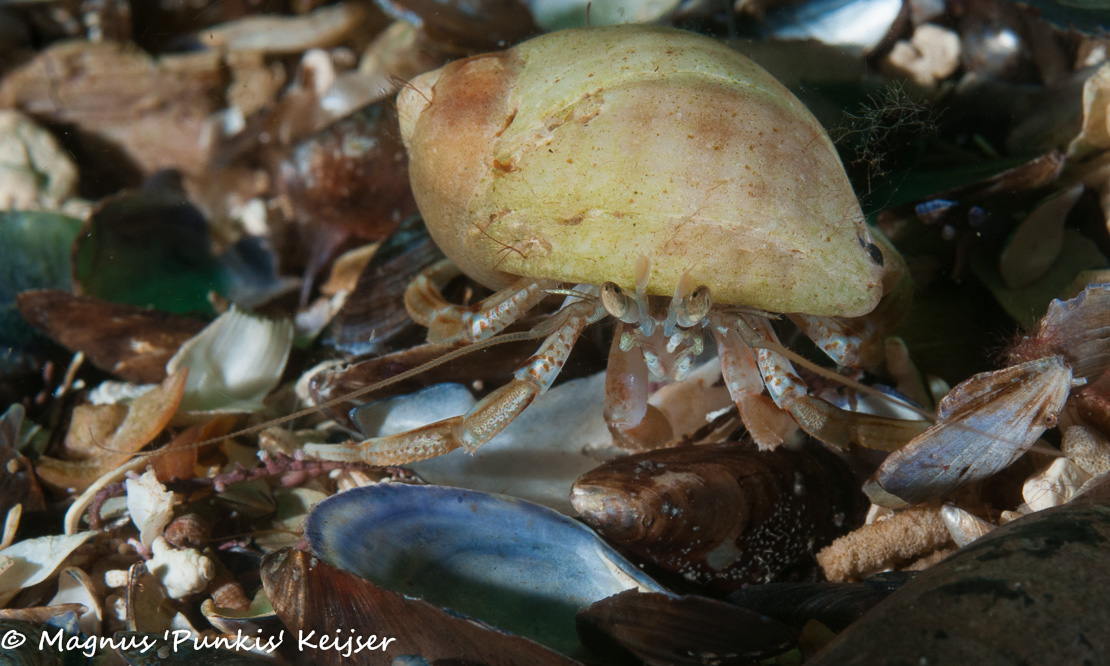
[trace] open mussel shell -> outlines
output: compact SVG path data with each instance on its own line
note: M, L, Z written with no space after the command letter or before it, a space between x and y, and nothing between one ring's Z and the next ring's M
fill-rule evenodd
M268 555L262 560L261 575L264 588L277 613L293 636L308 637L298 648L310 663L325 666L355 664L486 664L490 666L525 664L536 666L571 666L577 662L534 642L438 607L427 602L384 589L369 581L335 567L305 552L286 548ZM334 636L337 628L347 628L338 635L341 640L352 640L352 649L319 649L321 636Z
M334 496L318 504L306 522L305 534L314 553L331 564L355 573L383 587L463 613L573 656L583 652L574 629L574 614L599 600L630 588L661 592L665 591L605 543L587 527L546 507L507 497L447 487L385 484L354 489Z
M688 580L724 592L775 579L796 568L812 564L815 551L858 523L866 504L849 469L835 456L817 445L799 453L782 447L765 453L740 444L722 444L651 451L611 461L582 476L575 484L570 499L585 521L618 546Z
M745 664L784 653L795 645L796 633L791 627L749 610L704 597L645 593L629 590L596 603L578 615L576 624L583 643L609 659L639 662L651 665L682 664Z

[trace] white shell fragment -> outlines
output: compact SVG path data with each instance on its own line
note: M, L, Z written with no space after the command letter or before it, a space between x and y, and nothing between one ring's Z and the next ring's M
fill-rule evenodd
M697 367L682 381L667 383L649 396L649 404L659 409L666 418L676 436L692 432L705 425L717 412L735 405L724 383L716 385L721 376L721 366L719 358L715 357Z
M204 29L196 35L197 41L209 48L219 48L234 52L238 51L259 52L267 54L300 54L310 49L330 47L340 43L361 25L367 13L363 4L355 2L346 2L319 8L305 15L292 17L265 15L247 17Z
M93 531L86 531L71 535L39 537L20 541L0 551L0 557L10 562L0 574L0 606L4 605L24 589L48 579L74 550L97 533Z
M886 36L902 9L902 0L827 0L816 2L798 3L776 12L769 19L771 36L777 39L814 40L839 47L856 55L866 53L878 45Z
M53 135L33 122L30 118L14 110L2 110L0 114L0 210L30 210L39 209L56 210L75 193L78 179L77 169L68 155L59 145Z
M152 548L153 558L146 563L148 571L161 582L168 597L176 599L203 591L215 575L215 566L210 559L194 549L176 549L169 545L162 536L153 541Z
M93 581L83 570L73 567L66 567L58 578L58 591L50 602L49 606L56 606L69 603L80 603L87 610L78 617L78 625L83 632L88 635L95 635L100 634L103 614L100 598Z
M9 508L5 517L0 540L0 550L8 547L13 543L17 532L22 515L22 504L16 504Z
M1083 120L1081 132L1070 144L1068 150L1069 157L1083 154L1092 150L1110 148L1110 63L1105 63L1084 83L1083 96Z
M937 423L887 458L877 472L877 480L884 490L910 503L922 502L942 495L964 484L990 476L1011 464L1031 447L1048 427L1054 426L1072 385L1072 372L1062 356L1051 356L976 375L956 386L940 403Z
M1022 493L1026 504L1031 511L1037 511L1065 504L1079 494L1083 484L1092 477L1077 465L1066 458L1059 458L1046 470L1029 478L1023 486Z
M918 85L927 89L935 88L937 83L953 74L960 65L960 35L956 32L928 22L917 26L910 40L898 40L886 58L886 65L895 72L909 77Z
M246 634L254 634L253 629L270 622L280 622L277 617L264 590L260 589L252 600L248 609L242 611L219 607L210 598L201 603L201 613L211 624L224 633L233 635L239 630Z
M410 431L438 421L465 414L477 401L465 386L455 383L445 383L430 386L410 395L375 401L351 410L351 417L366 437L380 437Z
M156 537L160 536L173 517L173 493L169 492L157 479L153 471L148 471L136 479L128 478L125 483L127 496L127 509L132 521L140 531L140 540L143 546L149 548Z
M173 375L179 368L189 368L189 374L179 410L186 411L250 412L260 408L263 400L277 385L284 370L292 344L294 328L288 320L276 321L247 314L233 307L184 344L167 364L167 374Z
M994 525L966 511L950 505L945 505L941 511L941 516L954 542L961 548L965 546L988 533L996 527Z

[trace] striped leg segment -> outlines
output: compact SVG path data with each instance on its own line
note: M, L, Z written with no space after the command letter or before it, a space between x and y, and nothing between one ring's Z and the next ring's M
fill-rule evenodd
M563 366L582 330L600 316L592 304L579 302L568 305L556 316L562 319L525 366L515 373L513 381L488 395L463 415L443 420L408 432L339 445L309 445L304 448L309 456L329 460L365 462L374 465L399 465L444 454L461 447L471 452L498 434L538 396L549 388Z
M798 426L787 412L781 409L770 399L763 395L764 381L752 350L740 337L736 330L715 327L714 332L717 343L723 378L730 395L737 406L742 420L749 433L761 450L769 450L786 442L797 432Z
M779 342L768 320L759 317L742 315L738 324L741 337L756 350L757 361L761 374L774 402L780 407L788 411L800 427L812 436L828 444L843 448L854 442L869 448L892 450L900 447L928 425L925 421L908 421L843 410L819 398L810 395L804 381L799 377L790 361L781 355L770 350L757 348L765 341Z
M404 296L406 308L414 321L428 328L428 342L439 344L469 343L496 335L549 295L545 290L557 285L555 281L523 279L472 306L463 306L449 303L442 295L440 287L461 273L450 260L442 260L422 271L409 285Z

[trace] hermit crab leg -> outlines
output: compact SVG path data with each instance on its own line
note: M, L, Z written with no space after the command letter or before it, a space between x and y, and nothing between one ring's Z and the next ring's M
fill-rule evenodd
M882 363L885 357L885 347L884 332L893 330L906 314L912 300L913 290L912 281L901 257L883 234L874 234L875 245L882 252L884 271L882 279L884 295L875 309L866 315L846 319L802 314L787 314L788 318L827 355L841 366L874 370Z
M406 308L414 321L428 329L427 339L429 343L444 344L469 343L496 335L549 295L545 290L557 286L557 282L522 278L508 288L499 291L473 306L463 306L449 303L442 295L440 287L461 272L450 260L445 259L423 270L409 285L404 296Z
M862 332L847 324L834 318L800 314L789 314L788 318L831 359L841 366L856 368L875 368L881 360L883 350L865 337L872 331Z
M756 349L757 362L766 385L775 403L790 413L799 426L812 436L828 444L843 448L854 442L866 447L884 450L896 450L925 428L926 422L901 420L842 410L824 400L811 396L805 383L798 375L790 361L778 353L762 347L768 342L781 346L768 320L758 316L740 315L737 320L737 329L745 342Z
M742 420L749 433L762 451L772 449L786 442L798 427L789 414L763 395L764 381L752 350L740 337L736 330L715 326L714 331L721 365L722 377L732 399L736 403Z
M625 344L625 340L630 340L636 326L623 322L618 324L613 339L606 371L604 418L617 445L626 450L641 451L660 447L673 438L673 430L661 411L648 403L649 391L649 371L643 352L633 344Z
M471 452L494 437L522 412L534 399L549 388L565 363L576 340L586 326L604 316L605 312L598 304L585 301L575 301L565 306L551 321L553 330L527 364L515 373L513 381L485 397L463 415L443 420L408 432L339 445L307 444L304 451L311 457L348 462L363 462L374 465L399 465L444 454L461 447Z

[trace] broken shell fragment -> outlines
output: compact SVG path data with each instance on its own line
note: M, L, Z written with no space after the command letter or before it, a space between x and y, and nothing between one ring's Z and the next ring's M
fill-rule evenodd
M128 511L134 524L140 531L140 543L148 549L157 537L161 535L173 516L173 508L174 496L158 481L154 472L149 470L137 478L130 478L125 481Z
M63 536L46 536L23 540L11 545L0 551L0 605L5 605L22 590L49 579L71 553L97 533L92 531L86 531L75 534Z
M941 510L941 516L954 542L961 548L992 531L996 526L966 511L950 505L945 505Z
M307 519L305 533L314 553L329 563L359 575L383 587L466 614L573 656L582 650L574 629L574 614L594 602L630 588L662 592L662 588L608 546L587 527L548 508L512 498L447 487L382 484L345 491L319 503Z
M91 297L73 295L63 290L44 290L23 291L16 302L24 319L60 344L75 352L82 352L93 365L133 383L161 383L166 377L165 365L181 345L204 328L204 321L124 304L114 303Z
M353 355L379 354L396 347L396 338L414 325L405 309L403 295L407 286L421 270L443 258L442 254L431 240L421 219L415 215L403 221L379 246L359 276L354 288L327 331L324 342Z
M167 364L167 373L173 373L182 368L188 368L189 372L181 407L184 411L248 411L259 408L263 399L277 386L288 359L293 339L293 325L287 320L276 321L251 315L232 307L195 336L184 343Z
M443 2L439 0L377 0L377 5L394 18L410 22L423 30L434 43L458 51L484 51L509 46L534 35L539 32L527 3L520 0L469 0L465 2Z
M570 500L586 522L622 548L700 584L727 591L753 583L770 581L794 566L812 562L814 552L862 520L865 503L849 470L832 454L818 447L801 454L781 448L763 453L734 443L653 451L612 461L582 476L575 484Z
M1069 189L1055 194L1039 204L1016 230L999 257L999 271L1007 287L1014 289L1028 285L1048 271L1063 248L1065 222L1070 211L1079 199L1084 189L1081 183Z
M1027 507L1032 511L1039 511L1067 503L1079 494L1084 484L1093 477L1078 465L1067 458L1058 458L1046 469L1030 477L1023 486L1022 494Z

